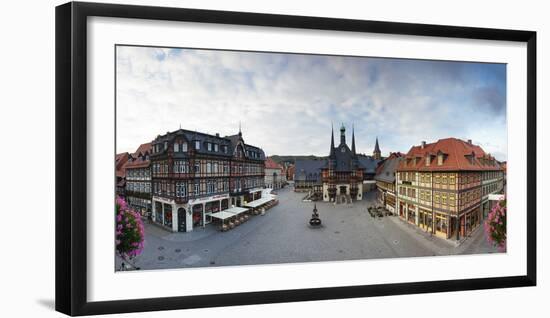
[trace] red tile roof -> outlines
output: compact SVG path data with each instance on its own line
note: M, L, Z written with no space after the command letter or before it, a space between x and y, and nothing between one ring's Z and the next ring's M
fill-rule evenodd
M145 168L147 167L149 167L150 163L150 161L148 160L142 160L140 156L139 158L131 162L129 162L125 165L125 169Z
M268 157L265 162L265 168L268 169L278 169L282 170L282 167L277 163L270 157Z
M503 170L495 158L486 153L480 146L455 138L445 138L433 143L422 145L412 147L399 165L398 170L401 171L464 171ZM437 159L438 154L443 155L443 163L439 166ZM431 154L431 160L428 166L426 164L427 156ZM416 157L416 165L414 160Z
M149 143L145 143L140 145L138 148L132 155L135 158L141 155L143 155L147 152L149 155L151 152L152 148L152 144L150 141Z
M152 144L150 143L145 143L141 145L137 149L132 156L134 160L128 162L125 167L126 169L139 168L145 168L149 167L150 163L150 160L145 160L144 156L148 156L151 152L152 148Z
M123 153L116 154L115 159L115 175L118 177L124 177L125 175L125 167L127 163L129 158L129 152L125 152Z

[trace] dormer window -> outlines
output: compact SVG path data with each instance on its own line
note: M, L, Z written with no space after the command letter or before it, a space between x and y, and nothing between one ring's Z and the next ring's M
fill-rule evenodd
M219 151L219 145L218 144L214 144L214 151L217 152Z
M195 141L195 149L198 150L200 149L200 141L196 140L198 141Z
M174 152L179 152L179 143L175 142L173 148L174 146Z
M345 151L345 147L342 146L341 148L341 152L344 153Z
M428 166L430 166L431 161L431 157L428 153L428 155L426 155L425 165Z
M440 152L437 156L437 165L439 165L439 166L443 164L443 160L444 160L442 152L441 154Z
M186 152L188 151L187 147L187 143L185 142L184 141L181 145L181 150L182 152Z
M212 151L212 143L207 143L207 149L208 151Z

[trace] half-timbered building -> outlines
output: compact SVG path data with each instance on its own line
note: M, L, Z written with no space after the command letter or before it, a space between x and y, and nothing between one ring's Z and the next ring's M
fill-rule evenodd
M410 223L438 236L457 239L470 233L480 224L483 217L483 202L489 194L501 193L503 189L503 170L495 158L488 154L479 146L473 144L471 140L465 141L455 138L445 138L429 144L423 142L418 146L413 146L400 162L397 171L396 181L397 191L397 203L398 215Z
M241 206L246 203L260 198L262 189L264 185L264 166L265 156L262 149L245 143L241 132L232 136L220 137L219 134L211 135L194 131L180 129L155 138L152 144L151 162L152 184L152 197L153 221L175 232L182 232L191 231L194 227L203 226L211 222L211 214L235 206Z
M149 216L152 212L152 193L151 174L150 163L151 143L146 143L139 146L137 150L132 154L125 167L126 181L126 199L129 205L143 216Z

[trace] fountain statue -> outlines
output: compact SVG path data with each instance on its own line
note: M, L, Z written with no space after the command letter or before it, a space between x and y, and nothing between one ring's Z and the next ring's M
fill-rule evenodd
M316 207L316 204L314 204L314 207L312 216L309 222L310 226L314 227L318 227L321 226L321 221L319 217L318 211Z

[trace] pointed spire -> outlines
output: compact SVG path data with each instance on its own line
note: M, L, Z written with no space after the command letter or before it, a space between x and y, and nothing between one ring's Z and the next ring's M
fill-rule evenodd
M381 152L379 146L378 139L376 136L376 140L375 147L373 153L373 155L374 159L379 160L381 159Z
M241 136L242 136L241 126L241 122L239 119L239 130L238 135Z
M352 124L352 152L355 156L356 152L355 142L354 129L354 124Z
M334 154L334 134L333 125L331 122L331 141L330 152L330 156L333 156Z

